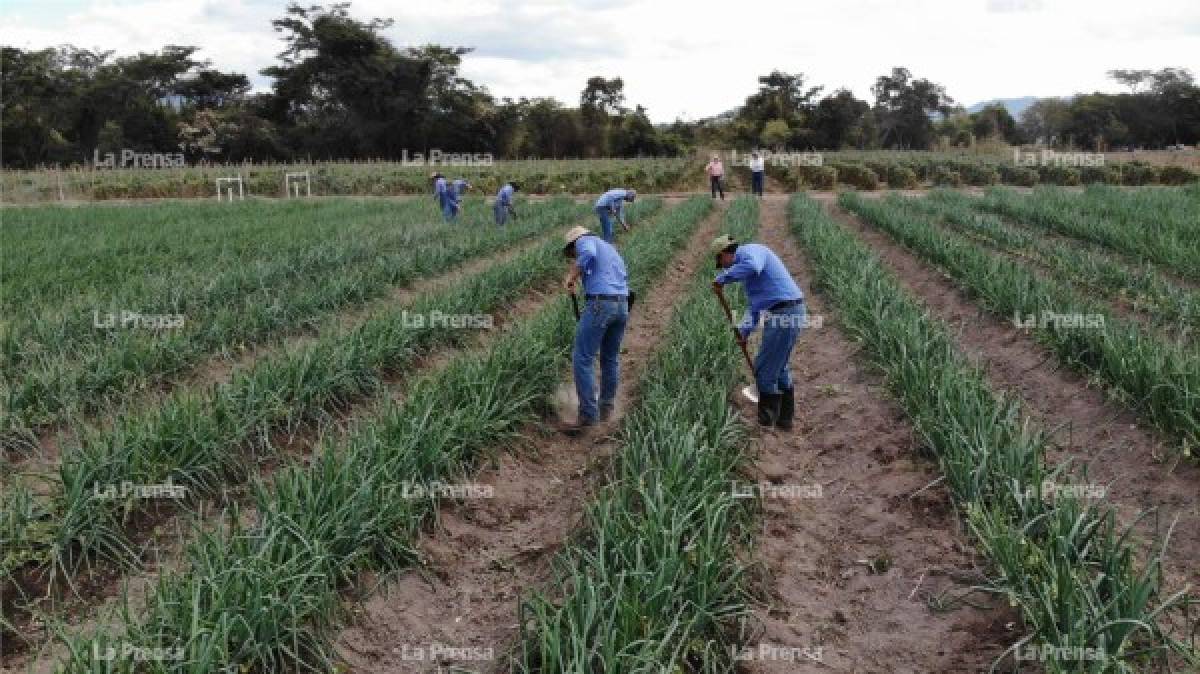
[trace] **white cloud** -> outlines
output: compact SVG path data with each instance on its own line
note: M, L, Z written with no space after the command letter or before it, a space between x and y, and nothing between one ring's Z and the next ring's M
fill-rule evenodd
M726 0L589 0L567 4L556 0L446 0L397 4L386 0L357 0L350 10L357 18L390 17L396 21L386 34L399 45L436 42L477 48L465 61L464 72L499 96L551 96L572 104L589 75L623 76L629 104L643 103L656 121L713 115L737 105L756 88L756 77L773 69L804 73L828 90L844 86L866 99L874 79L897 65L940 83L961 103L1021 95L1066 95L1081 91L1121 89L1104 75L1111 68L1193 67L1200 48L1200 5L1193 0L1144 0L1134 4L1113 0L847 0L836 2L731 3ZM268 83L256 73L273 62L282 45L269 22L283 14L283 4L259 0L8 0L0 25L0 41L31 49L64 43L134 53L172 44L196 44L217 67L247 73L259 87Z

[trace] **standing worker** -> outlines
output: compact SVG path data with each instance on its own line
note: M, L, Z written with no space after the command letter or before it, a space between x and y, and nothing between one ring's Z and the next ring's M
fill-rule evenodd
M451 197L453 209L452 221L456 220L462 209L462 201L464 193L472 188L470 182L462 178L451 181Z
M625 202L633 202L636 198L636 190L630 189L617 188L608 190L595 202L594 210L598 217L601 225L604 242L613 243L613 229L611 218L615 217L621 225L624 230L629 231L629 226L624 218L623 207Z
M505 225L509 216L517 217L514 206L514 200L515 194L520 188L518 184L512 181L507 181L498 192L493 207L494 215L497 226Z
M714 240L711 250L716 255L717 268L725 270L717 275L713 283L719 289L728 283L743 282L750 309L738 330L743 344L756 327L761 314L766 313L762 340L753 365L759 397L758 420L762 426L776 426L783 430L792 430L795 411L794 387L789 368L790 355L806 321L804 295L778 256L768 246L751 243L741 244L726 234Z
M719 192L721 200L724 200L724 195L722 181L724 173L724 168L719 156L714 155L706 167L706 171L710 179L710 186L712 194L712 198L717 198Z
M449 222L453 220L454 212L454 198L451 192L451 188L447 183L443 175L439 172L434 172L431 177L434 182L434 193L435 199L438 203L443 215L444 221Z
M579 435L591 426L610 417L614 408L619 376L618 358L629 312L628 276L624 262L615 247L597 237L584 227L576 226L565 235L564 255L573 261L564 282L566 290L573 294L577 280L582 277L586 301L579 317L573 349L573 373L579 404L577 422L560 428L567 435ZM601 381L598 405L594 385L594 361L598 351L600 355Z
M760 198L763 197L765 178L765 159L756 151L752 153L749 165L752 176L752 193Z

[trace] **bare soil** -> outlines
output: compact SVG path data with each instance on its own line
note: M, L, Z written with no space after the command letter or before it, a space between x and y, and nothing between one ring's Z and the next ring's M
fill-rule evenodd
M786 228L785 198L766 197L760 240L777 252L805 291L810 316L823 321L803 334L791 359L797 394L797 423L794 432L766 431L759 436L756 480L778 485L820 486L820 498L764 498L764 521L757 555L765 566L765 602L754 611L764 630L749 647L740 671L757 674L775 672L982 672L1017 636L1008 625L1016 618L1008 608L978 608L959 600L980 576L977 557L963 534L947 491L931 484L939 477L936 465L925 456L901 410L888 397L878 376L865 370L854 344L844 336L822 296L812 290L812 269ZM972 594L969 601L986 607L989 598ZM745 415L753 419L753 407L743 402Z

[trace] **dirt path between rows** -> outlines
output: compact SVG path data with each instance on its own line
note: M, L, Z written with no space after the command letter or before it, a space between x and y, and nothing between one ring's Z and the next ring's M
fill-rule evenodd
M921 490L939 477L936 465L924 456L902 411L888 399L878 376L865 372L855 345L842 332L824 297L812 289L813 270L788 231L784 198L766 198L760 240L778 253L805 292L810 318L822 320L803 334L791 360L797 395L797 424L793 433L771 431L760 434L755 480L781 485L801 485L820 490L819 498L764 498L765 516L757 553L766 567L769 599L754 612L765 628L756 643L749 644L742 673L848 672L914 673L983 671L1018 636L1004 626L1015 618L1009 610L983 610L959 603L950 610L934 610L936 602L951 604L979 576L976 556L961 531L948 494L941 486ZM750 405L743 402L745 415L754 414ZM804 654L795 659L780 653Z
M707 217L678 256L632 312L622 347L620 384L615 415L584 438L574 439L547 433L531 438L526 445L508 449L473 477L473 484L490 486L493 497L447 504L440 509L436 531L422 538L419 547L426 561L424 568L409 570L373 593L356 609L356 624L342 632L336 650L353 673L439 672L453 663L473 671L508 671L507 655L518 634L518 603L523 595L549 580L551 559L577 528L594 486L617 447L615 435L625 411L636 403L641 372L668 331L675 299L685 293L707 242L713 237L724 209L719 208ZM477 649L461 653L467 657L430 658L436 644L456 649ZM561 404L560 416L574 418L573 404ZM559 391L574 386L568 370Z
M1133 413L1121 404L1107 399L1103 390L1089 385L1088 379L1059 365L1054 354L1009 322L991 315L971 300L950 280L878 230L831 204L829 211L877 252L911 293L924 303L934 316L948 324L962 351L983 367L994 388L1016 394L1023 402L1025 411L1041 427L1051 433L1053 444L1049 459L1055 463L1070 459L1088 468L1088 482L1108 486L1106 500L1118 508L1122 521L1129 522L1144 509L1159 508L1159 527L1165 530L1178 517L1165 564L1167 588L1172 591L1200 584L1200 516L1200 466L1180 461L1168 438L1140 425ZM1152 518L1141 528L1142 534L1152 534L1155 524Z

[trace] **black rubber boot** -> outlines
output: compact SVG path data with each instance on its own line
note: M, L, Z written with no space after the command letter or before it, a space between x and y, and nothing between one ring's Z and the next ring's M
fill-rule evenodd
M775 425L779 417L782 394L767 394L759 392L758 415L758 420L759 424L766 427L770 427Z
M781 394L781 399L779 413L777 420L777 427L786 431L792 430L795 411L795 406L794 387L791 389L783 390Z

